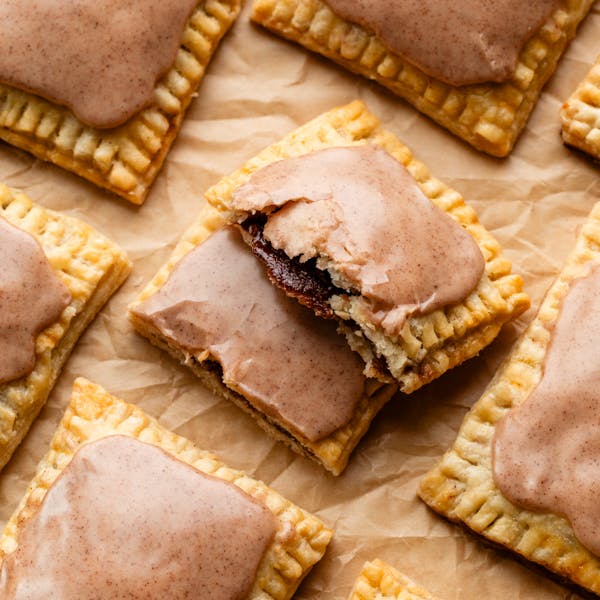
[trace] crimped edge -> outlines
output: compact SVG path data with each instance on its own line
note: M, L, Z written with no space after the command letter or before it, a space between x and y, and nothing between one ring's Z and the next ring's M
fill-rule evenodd
M568 100L563 104L560 114L562 126L561 134L564 142L585 152L595 159L600 161L600 55L593 66Z
M391 600L436 600L430 593L393 567L378 558L364 564L347 600L373 600L383 595Z

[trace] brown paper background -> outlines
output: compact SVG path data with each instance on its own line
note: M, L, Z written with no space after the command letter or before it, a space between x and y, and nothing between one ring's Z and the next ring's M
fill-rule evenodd
M134 263L133 274L82 337L38 421L0 478L0 519L6 520L15 508L65 408L74 377L85 376L157 417L162 424L215 452L230 465L255 475L335 528L336 535L323 561L312 571L295 598L345 599L363 561L380 556L418 581L444 600L555 600L579 597L505 555L485 548L460 529L435 516L414 495L420 477L450 445L469 406L477 399L518 333L534 314L532 309L514 326L508 326L490 349L411 397L398 397L383 410L352 457L347 471L338 479L271 440L239 409L207 392L187 370L134 334L125 316L126 307L166 259L177 240L203 204L202 191L256 153L302 123L335 106L359 98L428 165L432 173L460 191L505 248L536 307L573 244L578 228L600 194L599 168L582 155L566 149L560 141L558 110L600 52L600 7L597 3L547 86L517 147L508 159L493 159L477 152L380 87L250 25L247 6L216 55L162 171L144 207L136 208L80 179L0 143L0 180L22 189L40 204L84 219L125 247Z

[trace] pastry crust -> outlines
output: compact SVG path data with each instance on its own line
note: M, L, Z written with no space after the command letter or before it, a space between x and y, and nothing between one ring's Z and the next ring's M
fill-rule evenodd
M562 129L562 136L565 143L578 148L589 154L595 159L600 160L600 55L595 64L577 88L573 94L564 104L561 111Z
M252 405L248 399L228 387L223 383L220 371L215 369L215 363L208 361L203 351L193 355L175 345L172 340L168 339L156 328L130 311L129 317L136 330L147 338L155 345L167 351L175 358L192 369L205 385L214 392L232 401L255 419L259 426L277 440L283 442L297 452L318 462L335 475L339 475L345 468L351 453L366 432L372 420L397 389L395 385L383 384L370 379L367 384L367 392L359 401L354 414L350 422L327 437L315 442L287 430L283 424L268 416ZM201 211L199 217L184 235L174 250L169 260L149 283L138 298L130 307L131 309L157 292L164 284L177 263L190 251L205 240L213 233L226 224L223 214L208 206Z
M40 333L36 340L36 363L33 371L25 377L0 385L0 469L5 465L18 445L22 440L44 404L62 368L79 337L98 312L129 274L131 266L124 252L112 242L81 221L49 210L35 204L25 195L0 184L0 217L34 236L42 247L52 267L68 289L72 298L68 307L63 311L60 321Z
M492 472L492 442L496 425L511 409L523 403L541 380L545 354L550 343L552 327L559 315L561 304L573 281L586 273L590 261L600 261L600 203L597 203L583 228L573 251L557 279L548 292L537 315L480 399L466 416L453 446L444 456L439 464L428 473L420 484L419 495L433 509L449 519L463 524L492 542L500 544L529 560L541 565L581 587L600 595L600 559L592 554L578 542L567 519L552 513L527 511L514 505L504 498L494 483Z
M350 23L336 16L323 0L254 0L251 19L273 32L331 59L348 69L380 83L452 132L478 149L495 156L505 156L509 154L523 128L546 82L552 74L569 41L574 37L578 25L590 9L594 0L568 0L565 7L557 10L527 43L521 52L516 70L510 80L501 84L492 83L461 86L452 86L429 76L397 55L390 53L376 35L355 24Z
M173 141L178 133L186 110L220 41L238 16L241 0L201 0L187 22L175 62L170 70L157 84L155 90L155 105L141 111L121 126L111 129L96 129L81 122L66 108L10 86L0 84L0 138L43 159L75 173L135 204L143 203Z
M0 562L17 548L22 524L34 515L49 488L71 460L77 448L83 444L113 434L125 435L159 447L176 458L203 472L232 483L267 506L277 519L277 531L260 564L249 600L286 600L290 598L302 580L314 565L321 559L333 534L321 521L284 498L263 483L225 465L211 454L196 447L192 442L169 431L139 409L112 396L99 386L83 379L76 379L70 404L51 442L49 451L39 464L36 474L19 506L7 524L0 542Z
M458 193L430 175L426 167L412 156L411 151L390 132L383 129L376 117L369 113L364 103L356 101L350 104L327 112L289 134L281 141L264 150L231 175L224 178L206 192L207 201L226 214L229 221L236 221L240 217L232 204L232 194L235 189L248 181L253 172L275 161L331 147L369 143L379 145L405 166L428 198L470 233L478 244L485 260L485 272L478 286L464 302L426 315L409 317L399 337L393 339L377 331L369 331L370 340L380 354L386 357L390 370L404 392L409 393L438 377L446 371L475 355L495 338L504 323L516 317L529 307L529 297L522 292L522 281L520 276L511 273L511 263L502 253L500 245L478 221L475 213ZM362 354L368 363L369 351L364 338L347 330L350 345ZM363 331L374 329L367 323L361 323L360 314L352 314L352 319L363 327Z
M365 563L349 597L348 600L436 600L427 591L394 568L379 559Z

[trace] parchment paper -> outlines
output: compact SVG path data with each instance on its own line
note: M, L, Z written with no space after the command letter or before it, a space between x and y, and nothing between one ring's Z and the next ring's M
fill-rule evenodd
M554 600L578 597L505 555L485 548L465 532L435 516L414 495L419 479L452 443L463 416L482 391L518 333L535 313L531 310L479 356L410 397L398 397L382 411L355 452L344 475L337 478L269 439L240 409L209 394L189 372L133 332L125 316L126 307L166 259L176 241L203 204L202 191L256 153L302 123L335 106L360 98L436 175L461 192L478 213L482 222L499 240L526 284L535 308L573 245L576 231L600 194L599 168L582 155L565 148L560 141L558 111L600 51L600 4L595 4L539 102L516 149L508 159L493 159L478 153L381 88L250 25L248 4L219 50L192 105L179 136L145 205L138 209L80 179L0 143L0 180L26 191L36 202L86 220L125 247L135 265L131 277L82 337L38 421L0 478L0 519L6 520L15 508L47 446L68 401L73 378L80 375L102 384L111 392L142 407L164 425L215 452L230 465L248 471L321 518L337 531L324 560L313 570L295 597L345 600L362 562L379 556L421 583L442 600Z

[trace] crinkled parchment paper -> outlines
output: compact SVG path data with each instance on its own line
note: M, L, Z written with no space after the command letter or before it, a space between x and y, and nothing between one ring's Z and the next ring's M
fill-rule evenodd
M344 600L363 561L379 556L416 579L443 600L559 600L577 596L505 555L484 547L465 532L435 516L414 495L419 480L450 445L468 408L479 396L518 333L534 314L532 309L479 356L410 397L397 397L376 419L341 478L333 478L322 469L272 441L239 409L207 392L188 371L133 332L125 316L126 307L165 260L176 241L203 204L203 191L256 153L297 126L332 107L360 98L436 175L461 192L505 248L537 306L573 244L578 228L600 194L600 168L582 155L566 149L560 140L558 110L600 52L600 7L597 2L546 89L516 149L508 159L494 159L478 153L381 88L250 25L248 4L216 55L166 163L144 207L136 208L80 179L0 143L0 180L25 191L40 204L84 219L125 247L135 265L132 275L80 340L43 412L0 479L0 519L6 520L16 507L66 405L73 379L81 374L126 400L137 404L166 426L215 452L229 464L255 475L335 528L336 535L323 561L313 570L295 597Z

